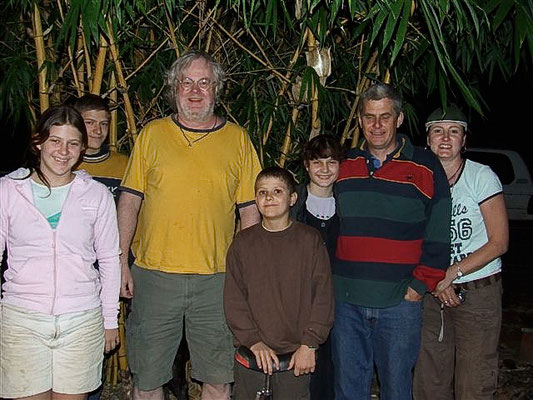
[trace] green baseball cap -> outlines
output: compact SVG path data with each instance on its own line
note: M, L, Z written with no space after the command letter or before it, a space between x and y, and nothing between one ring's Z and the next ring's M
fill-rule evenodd
M425 126L427 132L432 125L437 122L447 122L456 123L462 126L466 132L468 129L468 125L466 116L456 105L452 104L447 107L445 113L441 107L436 109L428 116Z

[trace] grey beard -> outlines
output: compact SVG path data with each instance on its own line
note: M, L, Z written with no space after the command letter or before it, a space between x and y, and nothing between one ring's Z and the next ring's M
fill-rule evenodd
M212 104L203 111L193 111L193 112L185 110L178 106L178 114L183 120L193 122L205 122L212 118L214 114L214 104Z

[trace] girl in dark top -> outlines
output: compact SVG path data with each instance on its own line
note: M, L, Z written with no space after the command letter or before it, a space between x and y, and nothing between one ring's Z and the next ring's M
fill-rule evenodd
M320 233L325 243L332 263L335 252L339 226L339 220L337 215L333 187L338 176L340 163L343 157L343 150L337 138L327 135L318 135L305 145L302 155L303 162L309 176L309 183L298 185L297 190L298 197L296 203L291 209L290 215L294 219L316 228ZM311 399L322 400L333 399L333 368L329 338L318 350L316 369L312 376L310 389Z

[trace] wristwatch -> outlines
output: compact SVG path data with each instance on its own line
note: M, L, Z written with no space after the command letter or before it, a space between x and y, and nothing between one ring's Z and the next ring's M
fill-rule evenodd
M457 268L457 278L459 278L463 277L464 274L463 273L461 269L459 264L456 264Z

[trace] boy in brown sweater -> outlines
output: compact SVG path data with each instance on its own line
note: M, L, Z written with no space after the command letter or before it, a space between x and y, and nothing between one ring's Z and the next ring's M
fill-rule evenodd
M320 234L313 228L290 219L289 214L290 207L296 202L295 182L290 172L278 167L270 167L262 171L257 177L255 187L257 206L263 218L262 223L241 231L236 237L228 252L224 296L224 308L228 324L234 335L236 347L245 346L252 351L260 368L266 373L273 374L279 367L278 354L293 353L290 359L289 371L275 373L272 378L274 399L309 399L309 378L315 367L315 351L326 339L333 323L334 301L328 254ZM234 400L254 398L264 381L263 373L247 369L235 362Z

